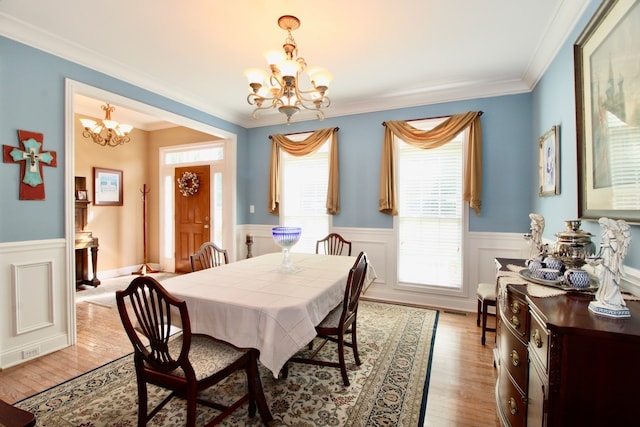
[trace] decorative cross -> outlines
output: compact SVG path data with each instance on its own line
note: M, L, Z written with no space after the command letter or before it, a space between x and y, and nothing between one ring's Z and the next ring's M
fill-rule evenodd
M3 145L3 159L5 163L18 163L20 166L20 173L22 177L22 181L20 182L19 195L19 200L45 200L45 191L43 178L43 164L54 167L57 167L57 155L55 151L45 152L40 152L43 142L43 134L29 131L18 130L18 138L24 149Z

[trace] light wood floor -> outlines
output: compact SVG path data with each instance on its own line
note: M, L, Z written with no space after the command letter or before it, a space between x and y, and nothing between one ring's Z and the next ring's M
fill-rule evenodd
M441 310L438 322L429 387L425 426L443 426L495 427L500 425L495 410L494 388L496 380L496 373L492 361L493 332L489 334L487 347L480 344L480 330L476 325L475 314L456 314ZM47 389L59 383L102 365L118 357L131 352L131 345L124 333L116 309L83 302L77 305L78 344L8 369L0 371L0 399L12 403Z

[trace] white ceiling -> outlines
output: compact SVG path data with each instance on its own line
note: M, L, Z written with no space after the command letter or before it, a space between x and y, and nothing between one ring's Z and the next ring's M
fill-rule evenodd
M142 87L245 127L252 127L285 122L284 115L274 111L262 112L256 120L251 117L252 108L245 100L250 90L243 72L249 68L267 68L263 55L266 51L280 48L287 34L277 26L277 18L285 14L296 15L301 21L301 28L293 32L300 53L310 66L324 66L335 76L329 91L333 105L325 111L327 117L531 91L590 2L595 0L329 0L322 1L302 0L108 0L0 0L0 34ZM300 113L292 121L315 117ZM113 119L126 122L121 115Z

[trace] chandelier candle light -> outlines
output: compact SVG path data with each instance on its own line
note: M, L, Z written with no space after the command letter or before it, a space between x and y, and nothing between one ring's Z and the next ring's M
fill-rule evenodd
M267 77L262 70L252 69L245 72L252 92L247 96L248 104L257 106L253 112L254 119L258 111L275 108L287 116L287 123L290 123L291 117L302 108L315 111L319 119L324 119L324 114L321 110L330 106L331 102L326 93L332 76L325 70L321 68L308 68L304 58L298 56L297 45L290 31L300 28L300 21L296 16L286 15L278 18L278 26L287 31L288 35L283 45L284 55L281 51L270 52L266 55L271 74ZM309 79L311 87L306 90L300 89L300 81L302 76Z
M83 132L83 136L87 138L91 138L94 142L102 146L106 146L115 147L131 141L128 135L134 126L119 123L111 119L111 114L116 108L107 103L101 107L105 112L105 118L101 123L88 119L80 119L81 123L84 128Z

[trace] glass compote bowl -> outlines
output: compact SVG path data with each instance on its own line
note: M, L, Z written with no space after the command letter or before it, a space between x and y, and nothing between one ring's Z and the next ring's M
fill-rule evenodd
M283 260L279 270L290 272L296 270L290 258L289 250L299 241L301 234L301 227L291 227L284 226L280 227L272 227L272 235L275 242L278 245L282 248L283 256Z

